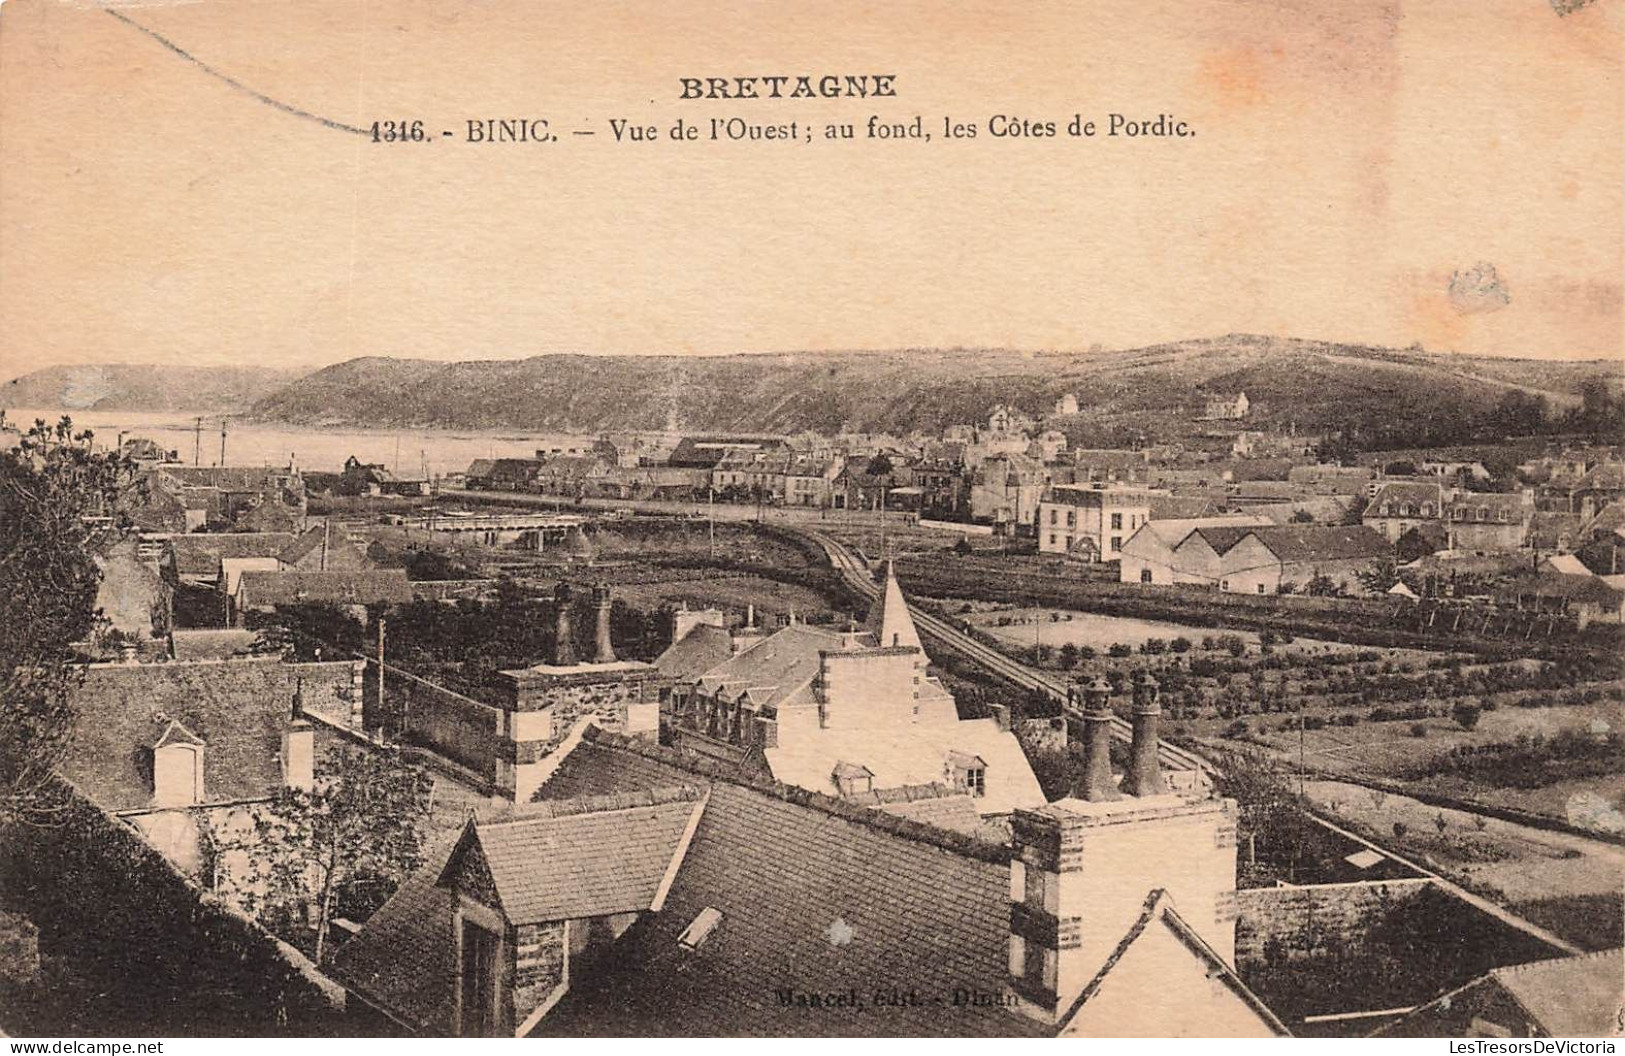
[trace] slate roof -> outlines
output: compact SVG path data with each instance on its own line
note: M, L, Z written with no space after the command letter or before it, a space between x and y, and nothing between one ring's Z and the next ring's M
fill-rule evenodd
M408 604L413 600L410 581L402 568L359 571L323 571L242 572L238 586L238 595L244 607L299 604L320 604L363 605L379 603Z
M1425 503L1432 504L1433 516L1439 516L1442 506L1444 489L1437 483L1400 481L1390 481L1381 485L1372 498L1366 513L1366 517L1381 516L1398 516L1397 507L1403 503L1417 507ZM1397 508L1392 514L1383 511L1391 504Z
M1392 547L1381 534L1370 528L1363 526L1282 525L1252 529L1247 533L1254 536L1284 563L1309 563L1329 561L1372 559L1392 555Z
M727 660L733 655L732 638L727 629L708 624L697 624L682 638L671 645L652 662L663 676L679 681L696 678Z
M361 933L336 950L327 974L376 1007L419 1034L446 1036L453 1034L454 994L451 981L457 976L453 926L456 892L437 886L438 873L432 865L409 876L390 899L367 920ZM426 849L425 862L444 863L455 840L455 834Z
M965 840L966 853L953 849L956 837L886 815L789 789L745 785L722 779L712 781L710 800L663 910L644 919L622 938L615 972L598 986L573 990L540 1024L537 1032L561 1036L613 1033L706 1036L967 1036L1044 1034L1043 1026L1007 1009L933 1005L930 998L964 988L1005 994L1009 910L1007 848ZM673 753L591 731L539 793L545 798L615 784L693 780L693 774ZM861 1013L781 1007L774 990L836 992L855 987L867 1000L874 989L915 989L927 1002L926 1007L871 1008ZM678 947L677 936L706 907L720 911L721 919L705 943L692 952Z
M656 905L663 879L686 848L686 831L704 806L698 795L689 791L667 801L592 812L521 818L486 824L471 822L441 874L442 883L458 867L463 857L476 843L494 882L503 912L512 925L577 919L646 910Z
M923 648L908 606L896 577L894 562L887 560L885 570L885 576L881 594L871 605L867 615L865 629L882 648L904 647L919 649Z
M1135 532L1135 537L1144 532L1147 540L1153 539L1169 548L1176 546L1193 531L1200 528L1246 528L1267 526L1270 522L1265 518L1242 514L1208 517L1159 519L1154 512L1151 518Z
M283 783L279 759L282 732L290 720L293 694L301 681L306 702L334 699L340 689L351 685L351 663L283 664L273 658L185 663L92 665L71 698L79 716L62 772L92 800L108 811L140 810L151 806L151 749L175 722L204 743L204 801L221 802L268 797Z
M158 468L157 472L171 477L185 486L218 488L227 491L266 491L279 489L286 483L291 482L296 475L285 469L272 467L191 467L166 465Z
M1625 490L1625 462L1610 461L1599 464L1586 474L1575 486L1576 491L1598 490L1607 491Z
M704 673L703 680L708 686L735 683L744 688L760 688L772 691L763 698L763 705L777 706L810 685L820 670L819 652L842 648L841 635L802 624L795 624L782 629L721 664Z
M1615 1019L1625 994L1625 950L1616 949L1583 955L1495 969L1489 974L1553 1037L1609 1037L1619 1029Z
M1222 555L1256 529L1244 527L1226 526L1204 526L1191 531L1179 545L1184 546L1194 537L1200 537L1217 554Z
M176 536L167 541L176 573L183 576L210 576L218 573L221 558L276 557L300 538L291 532L264 532L260 533L201 533Z

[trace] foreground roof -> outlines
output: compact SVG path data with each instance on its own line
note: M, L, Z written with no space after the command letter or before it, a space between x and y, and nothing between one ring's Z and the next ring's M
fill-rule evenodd
M633 798L624 803L559 804L559 809L492 823L469 822L440 875L442 884L471 857L477 857L488 873L502 911L511 924L526 924L578 919L658 908L663 882L687 844L687 836L704 806L700 796L689 789L646 802Z

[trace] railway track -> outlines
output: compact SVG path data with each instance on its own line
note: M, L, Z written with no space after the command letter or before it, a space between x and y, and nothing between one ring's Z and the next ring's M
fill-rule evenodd
M1065 704L1067 697L1066 680L1030 668L960 631L942 619L910 603L909 609L919 631L939 645L967 658L1016 686L1041 692ZM822 548L831 566L854 591L871 601L879 597L880 587L875 582L867 562L845 545L820 532L801 529L788 529L800 532ZM1213 772L1211 764L1196 754L1165 741L1159 741L1159 760L1170 769ZM1132 726L1128 720L1114 716L1111 732L1115 740L1131 742Z

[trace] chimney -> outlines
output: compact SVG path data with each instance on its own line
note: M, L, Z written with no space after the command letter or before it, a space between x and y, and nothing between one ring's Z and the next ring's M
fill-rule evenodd
M283 731L281 756L284 782L288 789L310 792L314 790L314 730L312 724L305 718L301 678L297 682L292 700L290 723Z
M310 792L314 790L314 728L307 719L300 717L293 720L284 731L282 737L282 765L285 784L289 789Z
M1138 797L1166 794L1167 789L1160 772L1158 757L1158 728L1160 715L1159 682L1147 673L1144 678L1135 682L1133 688L1132 737L1131 758L1122 785L1123 792Z
M595 608L595 645L594 662L602 664L612 663L617 659L611 642L610 621L612 606L611 593L608 586L600 584L593 588L592 597Z
M557 666L566 667L577 663L573 639L574 635L571 617L572 592L568 584L560 582L555 590L555 639L554 662Z
M989 709L1000 731L1009 732L1011 724L1010 711L1008 705L998 704L991 704Z
M1085 704L1082 714L1085 759L1083 773L1075 783L1072 794L1076 798L1091 802L1112 801L1122 798L1113 783L1110 756L1110 729L1113 715L1107 704L1112 686L1104 679L1097 676L1081 689Z

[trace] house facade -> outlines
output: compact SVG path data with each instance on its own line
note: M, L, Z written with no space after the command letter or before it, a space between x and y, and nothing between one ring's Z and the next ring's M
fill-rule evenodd
M1039 506L1037 528L1039 552L1072 555L1088 561L1112 561L1120 559L1124 543L1143 525L1150 520L1151 496L1145 490L1077 485L1055 485Z

